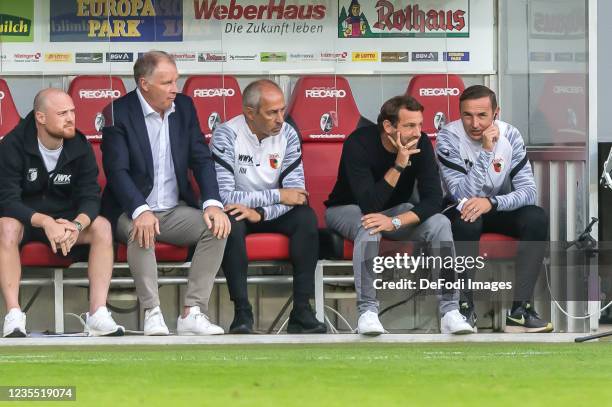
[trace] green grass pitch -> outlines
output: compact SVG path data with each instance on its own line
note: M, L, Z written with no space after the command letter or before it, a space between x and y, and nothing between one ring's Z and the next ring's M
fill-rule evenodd
M612 343L586 344L498 344L486 343L422 344L381 344L375 343L323 345L175 346L142 346L57 348L37 347L0 348L0 385L74 385L77 389L77 402L55 402L17 403L18 405L157 406L173 407L182 406L358 406L362 405L391 406L584 406L603 406L612 404Z

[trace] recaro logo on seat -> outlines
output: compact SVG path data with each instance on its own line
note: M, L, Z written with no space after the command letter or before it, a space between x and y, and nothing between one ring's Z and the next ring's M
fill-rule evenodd
M118 90L108 89L83 89L79 91L79 97L82 99L104 99L111 98L115 99L120 97L122 93Z
M457 88L422 88L419 92L420 97L421 96L457 96L460 94L460 90Z
M235 90L231 88L212 88L208 89L195 89L193 92L193 97L207 98L210 97L230 97L235 95Z
M4 92L0 91L0 100L4 99L5 95Z
M313 88L305 90L305 96L308 98L342 98L346 97L346 91L342 89L319 87L321 88Z

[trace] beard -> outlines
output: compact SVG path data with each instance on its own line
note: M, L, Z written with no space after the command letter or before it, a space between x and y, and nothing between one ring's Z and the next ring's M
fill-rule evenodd
M76 131L75 127L74 126L71 126L67 127L63 127L62 129L54 131L47 128L47 132L49 136L59 141L61 139L71 139L75 137Z

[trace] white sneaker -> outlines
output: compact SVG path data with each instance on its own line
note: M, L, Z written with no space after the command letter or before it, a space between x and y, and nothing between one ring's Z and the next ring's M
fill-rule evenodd
M107 308L104 306L100 306L93 315L86 313L86 319L85 332L87 332L89 336L123 336L125 331L124 327L116 324Z
M211 323L206 315L201 312L199 306L192 306L189 310L189 314L184 319L179 315L177 322L177 335L215 335L224 334L224 330L220 327Z
M357 333L364 335L375 336L385 333L385 331L376 313L371 311L367 311L359 317L358 324Z
M473 333L473 329L464 316L457 310L453 310L446 313L441 320L441 333L446 334L468 334Z
M13 338L20 337L26 337L26 315L18 308L13 308L6 314L3 327L3 337Z
M149 309L145 311L144 322L144 335L149 336L165 336L169 335L169 330L166 325L160 307L156 305L156 307Z

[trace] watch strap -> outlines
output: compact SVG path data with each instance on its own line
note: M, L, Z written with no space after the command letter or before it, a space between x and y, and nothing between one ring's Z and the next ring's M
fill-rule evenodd
M394 164L392 168L394 169L401 174L404 171L405 167L403 167L397 164Z
M265 212L263 208L261 207L257 207L253 209L261 216L260 222L264 221L265 219Z

